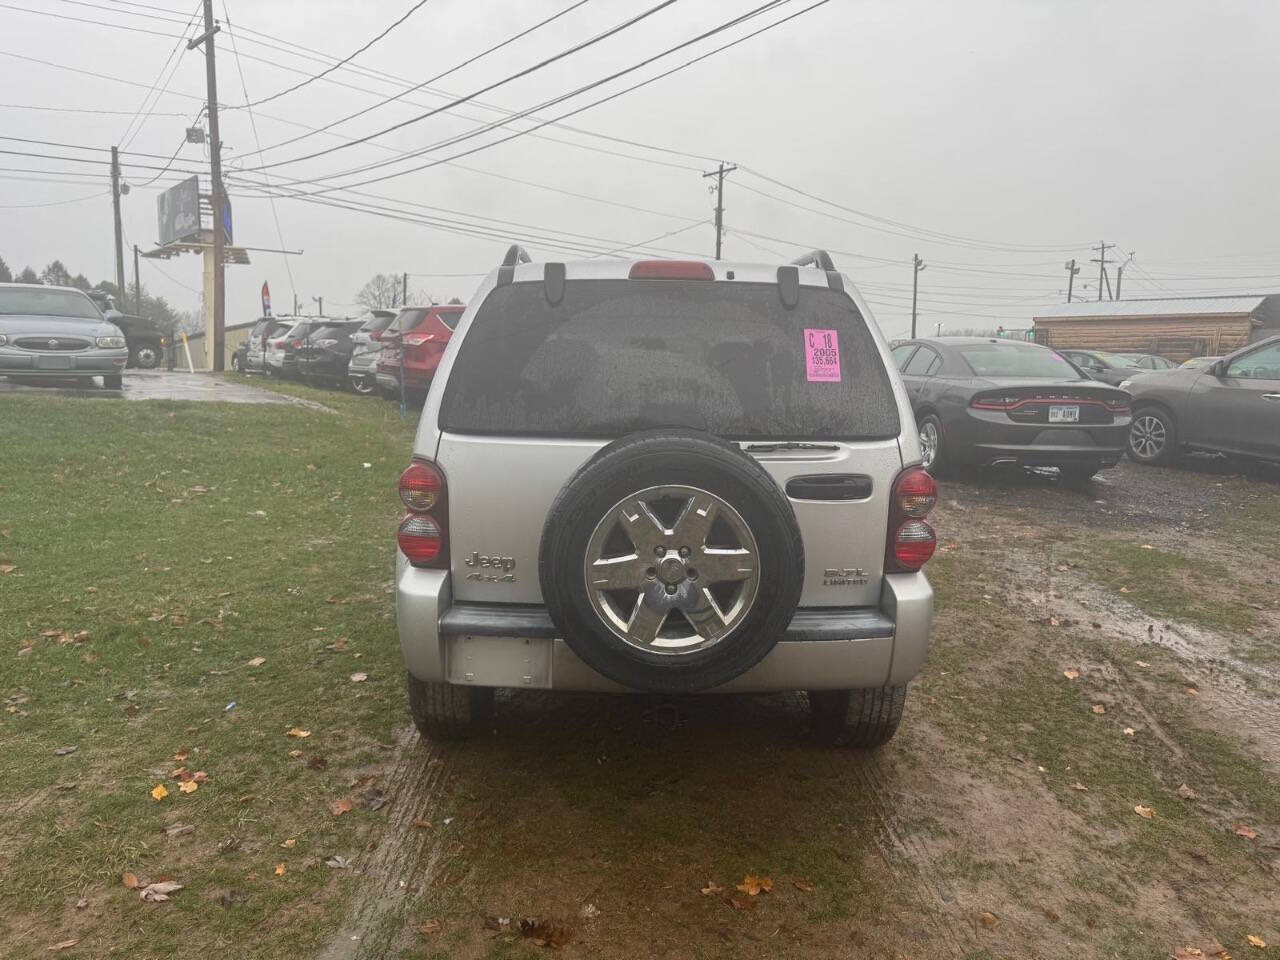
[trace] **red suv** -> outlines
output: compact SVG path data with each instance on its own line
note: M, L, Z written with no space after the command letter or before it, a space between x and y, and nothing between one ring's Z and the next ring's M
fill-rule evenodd
M393 322L380 336L382 347L377 366L378 387L388 396L398 396L402 352L405 359L404 370L404 384L407 392L425 393L434 377L439 362L457 324L465 309L462 305L404 307Z

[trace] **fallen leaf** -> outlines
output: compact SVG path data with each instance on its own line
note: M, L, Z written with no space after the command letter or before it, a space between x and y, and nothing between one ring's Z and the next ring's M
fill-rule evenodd
M274 871L274 876L283 876L286 872L286 868L284 863L280 863L275 866Z
M1082 792L1087 792L1089 788L1080 782L1078 780L1072 784L1072 789Z
M161 881L148 885L140 890L140 896L143 901L150 902L161 902L169 899L169 895L183 888L183 885L174 881Z
M717 895L723 892L724 888L711 880L708 880L706 886L699 891L704 895L709 896Z
M768 892L772 890L773 883L771 877L747 874L742 882L737 885L736 889L753 897L762 892Z
M435 918L426 920L423 924L418 927L418 931L425 935L433 935L439 933L442 928L442 924L440 920Z
M1134 812L1141 817L1145 819L1152 819L1155 815L1154 809L1140 804L1134 807Z
M348 857L337 855L324 861L325 865L333 869L349 869L351 864Z
M292 758L298 758L303 756L303 751L300 749L292 749L288 755Z
M1091 708L1092 712L1095 714L1101 715L1106 713L1106 707L1102 704L1094 704Z
M1049 622L1051 626L1059 626L1061 622L1059 618L1055 616L1049 616Z
M330 805L330 811L335 815L341 815L351 811L354 807L354 803L351 798L347 797L339 800Z
M1258 949L1265 949L1267 945L1265 941L1258 937L1253 935L1247 935L1246 938L1249 944Z
M159 784L152 789L150 793L154 800L159 801L164 799L168 795L168 791L163 784Z
M729 902L735 909L746 912L756 909L756 902L748 898L744 898L733 896L729 898Z
M368 678L367 673L361 672L357 672L350 675L350 680L355 683L365 682Z
M1197 688L1191 687L1187 687L1185 692L1189 695L1194 696L1198 696L1199 692Z
M1196 960L1205 956L1204 952L1200 948L1188 945L1184 945L1174 949L1172 956L1173 960Z
M1075 669L1070 669L1063 671L1063 675L1069 680L1074 680L1078 679L1080 675L1080 671Z
M77 938L75 939L68 939L48 947L48 951L60 951L74 946L81 941ZM0 571L6 572L0 567Z
M413 826L419 829L432 829L433 825L432 821L424 819L415 819L413 822Z
M54 749L54 754L57 756L64 756L72 754L78 750L78 746L65 746Z
M174 824L164 829L168 837L173 838L188 835L194 833L195 829L195 825L183 824Z
M1194 790L1184 783L1177 790L1178 795L1184 799L1191 800L1197 799L1197 795Z
M298 738L306 738L310 736L310 731L295 726L287 731L287 736Z
M122 876L121 881L123 886L127 889L135 889L138 885L138 878L134 873L126 871Z
M1239 836L1252 840L1258 838L1258 833L1247 825L1240 823L1235 823L1232 828L1234 833Z
M1141 545L1141 549L1148 550L1154 550L1154 546L1147 544Z
M266 662L265 658L261 656L258 656L251 659L247 663L247 665L254 667L260 666Z
M82 897L77 900L75 905L77 909L83 909L88 906L89 901L86 897Z
M367 808L374 811L379 809L388 803L390 798L381 790L377 788L371 788L364 793L364 797Z
M191 779L198 784L204 784L209 778L208 774L202 770L198 770L191 774Z
M194 779L184 781L179 784L180 793L187 794L195 792L198 788L198 784Z
M185 761L189 757L189 752L186 750L180 750L173 755L174 761L181 762Z
M0 564L0 574L8 574L17 569L17 566L13 564Z
M241 841L238 837L230 836L219 842L217 849L219 854L231 852L240 849Z
M280 843L280 848L291 849L296 845L296 838L290 838Z
M811 893L814 889L814 885L806 880L796 879L792 881L795 888L805 893Z
M985 911L978 915L978 922L985 928L989 930L995 929L998 925L1000 921L994 914L988 911Z
M1134 728L1130 727L1125 727L1123 730L1123 734L1127 736L1134 736L1136 732Z
M1142 668L1147 668L1151 665L1148 662L1140 660L1135 660L1136 665Z

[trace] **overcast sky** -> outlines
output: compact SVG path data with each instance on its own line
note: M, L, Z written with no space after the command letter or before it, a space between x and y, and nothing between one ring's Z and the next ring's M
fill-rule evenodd
M405 97L320 133L309 133L427 80L572 4L572 0L429 0L349 65L251 111L241 105L277 94L347 56L409 11L415 0L214 0L218 21L231 24L216 37L224 161L240 245L305 250L290 259L254 251L251 265L228 268L228 324L255 318L261 282L269 280L277 313L323 296L327 314L355 312L355 293L374 272L411 273L411 287L440 299L472 293L482 274L499 262L507 239L524 237L535 259L595 254L636 243L707 257L714 252L710 182L700 177L718 158L743 167L726 179L725 259L775 261L823 245L865 291L889 337L909 326L912 253L929 265L920 276L922 329L1028 325L1037 309L1065 300L1067 258L1082 261L1075 292L1096 298L1097 269L1090 246L1103 239L1136 256L1124 276L1124 296L1280 289L1277 91L1280 87L1280 4L1271 2L977 0L924 2L835 0L647 86L564 121L449 163L342 192L275 201L275 213L254 183L302 181L292 192L346 185L445 158L531 126L527 120L358 175L321 179L438 143L542 102L650 57L759 6L765 0L679 0L617 35L459 106L358 145L342 146L503 79L654 6L660 0L589 0L530 35ZM127 143L123 220L129 243L155 244L157 192L184 176L171 171L143 187L173 153L205 96L204 57L179 41L196 0L10 0L0 30L0 135L101 148ZM96 280L114 276L107 166L0 153L0 254L15 271L56 259ZM537 115L548 120L813 4L794 1ZM143 283L182 310L198 307L202 264L188 256L143 267ZM483 238L323 204L374 204L398 216L443 218ZM0 149L101 160L105 154L7 140ZM173 170L208 172L205 147L185 145ZM103 75L98 78L16 58L13 54Z

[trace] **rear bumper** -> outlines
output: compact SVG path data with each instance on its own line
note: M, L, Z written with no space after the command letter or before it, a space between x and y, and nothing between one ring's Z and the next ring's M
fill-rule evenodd
M948 453L955 461L980 466L1006 462L1032 466L1059 466L1081 464L1114 465L1124 456L1131 421L1127 415L1117 418L1110 424L1070 424L1054 425L1010 422L1003 414L967 412L959 423L943 426Z
M1038 445L981 444L976 447L981 461L986 464L1005 463L1015 463L1028 466L1065 466L1089 464L1100 464L1107 467L1114 466L1124 455L1125 447Z
M545 608L535 605L452 603L449 572L414 568L397 554L397 623L403 658L410 673L421 680L467 685L624 693L628 689L600 675L576 656L558 633ZM905 683L922 668L931 625L933 592L924 573L886 575L879 607L798 609L785 635L764 660L734 680L709 692L760 692L817 689L853 689Z
M405 378L404 383L407 390L420 390L429 388L431 381L431 376L425 376L411 368L405 371ZM376 377L379 387L389 390L399 390L399 373L393 369L389 371L379 366Z

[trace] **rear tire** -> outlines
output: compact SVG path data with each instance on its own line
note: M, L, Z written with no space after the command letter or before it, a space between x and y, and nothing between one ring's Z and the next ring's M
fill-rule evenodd
M349 381L351 388L356 394L364 396L372 395L375 391L375 387L369 382L368 378L361 376L350 376Z
M408 691L410 712L414 722L421 735L433 740L454 740L470 738L482 732L491 723L494 713L495 689L490 687L476 687L424 681L408 674Z
M243 373L243 366L239 354L234 354L233 352L231 366L233 372L239 374ZM140 362L139 365L148 368L150 368ZM141 362L141 352L139 355L139 359Z
M813 731L816 738L823 743L865 748L882 746L894 737L902 718L907 687L903 685L866 689L809 691L809 697Z
M104 389L115 390L122 390L123 380L122 375L116 375L103 375L103 383Z
M922 418L918 424L922 455L922 464L933 476L945 476L949 469L949 459L940 421L936 415L930 414Z
M1161 407L1148 406L1135 410L1128 438L1128 456L1137 463L1144 465L1168 464L1175 456L1178 448L1177 428L1172 415Z

